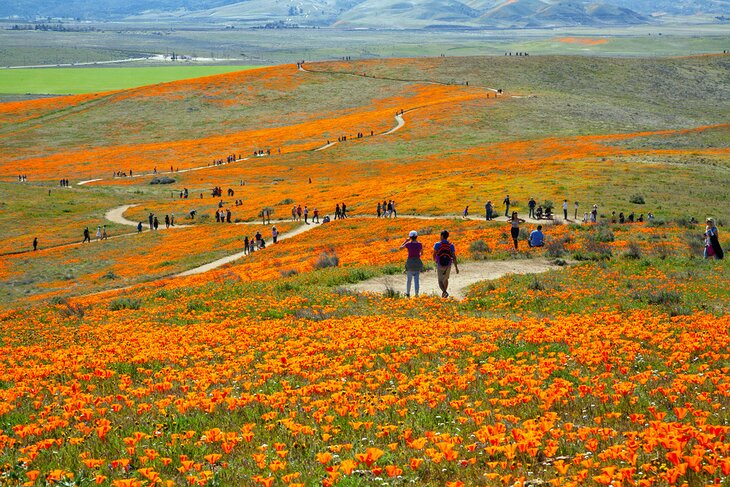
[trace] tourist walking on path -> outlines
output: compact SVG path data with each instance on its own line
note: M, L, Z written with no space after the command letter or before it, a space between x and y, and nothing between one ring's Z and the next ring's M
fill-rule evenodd
M319 223L319 215L318 208L315 207L313 211L313 216L312 221L316 223Z
M272 239L274 244L278 243L277 242L278 237L279 233L277 228L275 227L277 226L273 226L272 229Z
M421 259L423 252L423 244L417 241L418 233L414 230L409 232L409 238L401 245L401 249L406 248L408 252L408 255L405 266L405 271L407 276L406 289L406 296L410 297L410 293L412 281L414 285L415 296L419 296L420 283L419 280L420 273L423 269L423 263Z
M526 221L519 218L517 211L513 212L510 220L511 228L510 230L515 250L519 249L518 248L519 226L520 223L524 223Z
M33 251L37 251L38 243L38 239L39 238L35 237L32 244L33 246Z
M594 204L591 210L590 217L590 221L594 223L598 222L597 221L598 206L595 204Z
M505 217L509 218L510 198L507 194L503 201L503 203L505 206Z
M82 243L88 242L91 243L90 234L88 227L86 227L83 232L84 239L83 239Z
M577 220L578 218L579 202L577 201L575 201L574 206L574 220Z
M528 203L528 206L529 210L528 215L529 217L534 219L535 217L535 213L536 203L535 198L531 197Z
M150 231L151 230L153 229L153 223L154 217L153 213L150 213L148 217Z
M469 212L469 205L468 205L464 208L463 213L463 218L466 219L468 218Z
M138 233L141 233L143 228L143 223L140 221L137 226Z
M493 206L491 200L490 201L489 199L485 205L485 213L486 221L491 221L493 218Z
M564 199L562 206L564 216L564 220L568 221L568 200L566 199Z
M437 276L439 287L442 292L442 297L446 298L449 296L448 291L449 277L452 263L458 275L459 271L455 251L455 247L452 243L448 241L449 233L447 230L441 231L441 240L434 245L433 255L433 259L436 264Z
M719 242L718 230L713 219L711 218L707 218L706 223L706 230L704 234L705 238L705 249L704 256L706 259L712 257L716 259L724 259L724 252Z
M246 236L244 238L244 255L246 255L250 254L249 243L249 238L250 237Z
M103 237L102 236L101 226L97 226L97 228L96 235L95 235L97 240L99 240Z

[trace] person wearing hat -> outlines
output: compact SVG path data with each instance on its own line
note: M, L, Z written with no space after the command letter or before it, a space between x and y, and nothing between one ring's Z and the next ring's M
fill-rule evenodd
M704 234L706 243L704 255L706 259L714 256L717 259L724 259L724 252L719 242L718 234L718 230L713 219L708 217L706 220L706 230Z
M417 231L413 230L409 232L409 238L401 245L401 249L406 248L408 252L408 257L405 265L405 269L407 277L406 290L406 296L410 297L411 284L414 283L415 296L419 296L419 290L420 286L419 279L420 273L423 269L423 263L421 259L423 252L423 244L417 241L418 235Z

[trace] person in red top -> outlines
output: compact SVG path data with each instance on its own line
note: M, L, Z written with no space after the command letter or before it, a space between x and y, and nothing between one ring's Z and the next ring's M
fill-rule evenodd
M441 240L434 245L433 255L433 259L436 264L436 268L439 287L442 291L442 297L446 298L449 297L448 288L451 266L453 265L457 274L459 273L458 265L455 253L455 247L452 243L448 241L449 233L446 229L441 232Z
M408 256L405 267L407 277L406 290L406 296L410 297L411 284L414 283L415 296L419 296L419 279L420 273L423 269L423 263L421 259L423 252L423 245L417 241L418 233L414 230L409 233L409 238L401 245L401 249L406 248L408 252Z

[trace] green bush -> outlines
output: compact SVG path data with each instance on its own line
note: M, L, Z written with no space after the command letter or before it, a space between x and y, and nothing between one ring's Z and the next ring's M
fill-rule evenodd
M643 196L639 194L635 194L630 197L629 201L634 204L645 204L645 200Z
M116 311L124 309L132 309L136 310L140 309L141 305L141 300L137 298L122 297L115 299L110 303L109 308L112 311Z
M314 265L314 269L322 269L330 267L337 267L339 264L339 258L334 251L330 253L328 252L323 252L319 257L317 261Z

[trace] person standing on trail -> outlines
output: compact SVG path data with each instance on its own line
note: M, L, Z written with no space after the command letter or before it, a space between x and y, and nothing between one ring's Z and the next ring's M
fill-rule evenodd
M503 203L505 206L505 217L509 218L510 198L507 194L503 201Z
M574 220L577 220L578 211L579 207L579 203L580 202L576 201L574 203Z
M391 203L391 213L392 217L397 218L397 216L396 203L394 199Z
M463 213L463 218L466 219L468 218L469 212L469 205L468 205L464 208Z
M143 228L143 223L140 221L137 226L138 233L141 233Z
M296 221L297 217L297 210L296 205L297 204L293 205L291 212L292 216L292 221Z
M106 225L104 225L102 229L102 235L101 239L104 240L106 240L108 238L106 229Z
M519 228L519 224L525 222L525 220L518 218L518 212L513 212L510 220L511 228L510 232L512 237L515 250L519 249L518 248Z
M319 223L319 215L318 208L315 207L313 211L313 217L312 221L315 223Z
M594 204L591 211L590 216L590 221L594 223L597 222L598 205Z
M97 226L96 237L97 240L99 240L103 237L102 236L101 226Z
M257 233L255 235L256 246L260 248L261 246L262 235L261 235L260 231L257 231Z
M226 210L226 221L227 223L231 223L232 212L231 211L228 207Z
M565 198L562 205L564 216L564 220L568 221L568 200L566 199Z
M341 218L341 212L340 205L336 203L336 207L334 219L336 220L340 218Z
M32 244L33 246L33 251L37 251L38 243L38 239L39 238L35 237Z
M486 221L491 221L493 218L493 206L491 200L488 200L486 204L485 205L485 215Z
M170 219L169 215L165 215L165 222L166 228L168 228L169 230L170 224Z
M347 208L345 203L343 202L341 206L341 217L342 219L347 218Z
M528 203L529 212L528 215L529 217L534 219L535 217L535 213L536 203L535 198L531 197Z
M423 252L423 245L417 241L418 234L417 231L413 230L409 232L409 237L400 247L401 249L406 248L408 252L408 257L405 265L405 269L407 277L406 290L406 296L410 298L411 283L413 281L416 298L419 294L420 285L419 280L420 273L423 269L423 263L421 259Z
M381 204L382 203L378 202L376 211L377 213L377 218L380 218L381 216L381 211L382 209Z
M157 217L155 216L153 219L153 227L155 231L157 231L159 226L159 221Z
M151 231L153 228L153 223L154 217L153 213L150 213L148 217L149 225Z
M440 233L441 240L434 245L433 254L433 259L436 264L438 284L442 292L442 297L445 298L449 297L448 288L450 272L452 263L458 275L459 271L455 251L455 247L452 243L448 241L449 233L446 229Z
M308 207L306 204L303 211L304 216L304 220L305 224L309 225L308 218L309 212Z
M278 237L279 233L277 228L275 227L277 226L273 226L272 229L272 240L275 245L277 242Z
M246 236L244 238L244 255L246 255L250 254L249 245L249 238L250 237Z
M300 222L302 219L302 207L300 203L297 208L297 218Z
M86 227L83 232L84 239L83 239L82 243L88 242L91 243L90 234L88 227Z

